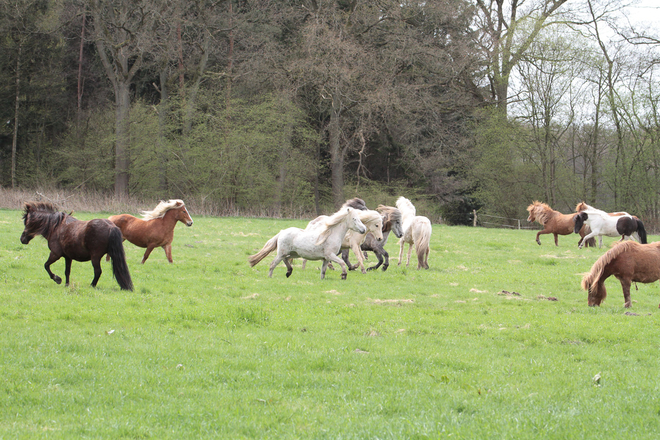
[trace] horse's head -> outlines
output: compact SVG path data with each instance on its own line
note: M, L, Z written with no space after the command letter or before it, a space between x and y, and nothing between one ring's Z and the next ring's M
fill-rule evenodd
M358 211L352 208L346 208L347 212L348 225L349 229L353 230L361 234L367 233L367 229L360 219L358 215Z
M546 205L538 201L534 201L533 203L529 205L526 209L529 213L529 215L527 219L528 222L533 222L537 220L538 217L539 219L539 214L543 211Z
M20 238L21 244L27 244L37 235L42 235L46 236L50 231L60 223L66 213L58 212L56 207L50 203L40 202L29 202L24 204L24 210L22 218L24 223L25 228Z
M599 287L597 283L588 288L588 306L592 307L596 306L600 306L602 302L603 302L607 295L606 290L604 283Z
M575 209L576 212L579 212L584 211L588 209L591 209L591 207L584 202L583 201L579 203L578 204Z
M585 212L580 212L574 216L574 233L579 233L579 232L582 228L585 222L588 218L588 214Z
M175 208L177 211L177 215L176 219L184 224L189 227L193 225L193 221L183 201L177 201Z
M383 216L383 232L392 231L398 239L403 236L402 219L401 211L397 208L381 205L379 205L377 209Z
M359 198L355 197L357 198L350 199L346 201L343 205L343 207L350 207L355 209L364 211L368 210L366 204L363 199Z
M379 241L382 241L383 237L383 220L381 214L376 211L370 210L365 211L360 211L359 215L361 220L367 227L367 231L372 233L375 238Z

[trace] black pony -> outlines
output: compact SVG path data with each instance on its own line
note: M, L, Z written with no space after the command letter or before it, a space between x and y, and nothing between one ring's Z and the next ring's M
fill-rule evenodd
M107 219L96 219L88 221L81 221L63 212L59 212L53 204L45 202L27 202L24 207L23 219L25 228L20 238L21 243L27 244L37 235L41 235L47 239L50 255L44 266L51 279L60 284L62 280L50 270L50 266L63 256L65 260L65 270L66 286L68 286L72 260L81 261L91 261L94 269L94 278L91 285L95 287L101 275L101 259L107 253L112 259L113 274L121 289L126 290L133 290L133 285L126 261L120 229Z

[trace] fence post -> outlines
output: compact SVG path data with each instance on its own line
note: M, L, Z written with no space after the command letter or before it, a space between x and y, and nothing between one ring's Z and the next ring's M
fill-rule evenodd
M473 209L473 227L476 227L477 225L477 213L475 209Z
M521 223L519 219L517 220L518 222L518 228L520 231L521 227Z

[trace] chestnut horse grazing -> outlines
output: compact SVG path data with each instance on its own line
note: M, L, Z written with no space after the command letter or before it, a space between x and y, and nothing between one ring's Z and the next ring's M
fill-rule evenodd
M588 306L600 306L607 294L604 282L609 276L614 275L621 283L624 299L624 307L631 308L630 290L631 282L650 283L660 279L660 242L648 244L641 244L634 241L620 242L599 258L592 267L589 273L583 277L581 285L583 289L588 291Z
M553 210L548 204L537 201L535 201L526 208L529 213L527 221L532 222L536 221L545 228L536 234L536 242L541 245L539 236L543 234L554 234L555 245L558 246L558 235L569 235L574 233L575 225L575 213L571 214L562 214L561 212ZM582 243L585 236L590 232L587 226L579 228L579 233L581 238L578 244ZM591 246L595 247L595 239L591 238L587 241L587 246Z
M407 261L406 265L408 267L413 245L415 246L418 259L418 269L422 268L429 269L428 263L429 247L432 228L430 220L426 217L416 215L416 209L409 199L403 197L399 197L396 202L396 206L401 213L402 217L403 235L399 241L400 247L399 259L398 266L402 263L405 243L409 244Z
M128 268L122 243L121 231L111 221L104 219L95 219L87 221L81 221L63 212L59 212L53 204L44 202L29 202L24 205L23 219L25 228L20 238L21 243L27 244L37 235L41 235L47 239L50 255L44 266L51 279L60 285L62 280L49 269L51 265L62 257L65 257L65 285L69 286L71 266L72 260L81 261L91 261L94 269L94 277L91 284L95 288L102 273L101 260L106 253L112 260L113 275L122 290L133 290L133 285Z
M642 222L636 217L624 212L609 213L592 207L583 202L576 206L577 215L575 217L575 231L584 224L588 225L592 232L586 236L591 237L598 235L599 239L599 248L602 247L602 235L614 237L621 236L621 241L627 238L636 237L639 242L643 244L647 243L646 231Z
M180 221L189 227L193 225L193 221L188 212L182 200L173 199L166 202L162 201L151 211L142 211L143 220L128 214L115 215L108 218L120 229L124 239L139 247L146 248L142 261L143 265L154 248L163 247L169 263L173 262L171 251L173 238L173 232L177 222Z

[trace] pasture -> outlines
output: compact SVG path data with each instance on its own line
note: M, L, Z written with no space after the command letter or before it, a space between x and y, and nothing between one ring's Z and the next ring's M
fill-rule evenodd
M219 438L410 439L655 438L660 430L660 339L658 282L632 289L633 308L625 310L618 280L607 279L608 297L601 308L587 307L587 294L579 288L581 277L606 249L577 249L578 235L559 237L559 248L549 240L537 246L534 232L433 225L429 270L418 271L413 256L409 270L397 265L398 244L392 235L386 247L391 257L389 270L364 273L351 271L343 282L337 269L320 281L319 262L309 262L304 272L298 259L288 280L284 264L277 267L271 280L267 276L274 253L252 269L246 260L282 228L306 225L303 221L195 216L193 227L176 226L172 252L175 263L169 264L162 249L155 249L144 265L139 264L145 250L124 242L135 292L119 290L107 261L97 288L89 287L93 274L91 263L73 262L69 289L50 280L43 267L48 255L47 242L38 236L27 246L18 242L23 228L20 211L0 210L0 438ZM81 221L110 214L75 213ZM65 265L61 259L51 269L61 276ZM371 253L366 267L377 262ZM606 248L615 240L604 238Z

